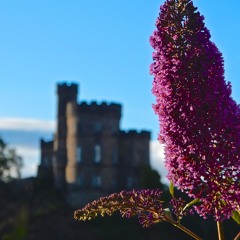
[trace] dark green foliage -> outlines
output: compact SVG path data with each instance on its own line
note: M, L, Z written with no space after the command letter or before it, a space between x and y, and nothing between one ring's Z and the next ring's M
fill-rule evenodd
M20 176L20 170L23 164L22 162L22 158L16 154L16 153L15 149L9 148L2 138L0 138L0 180L4 181L8 181L12 179L14 177L19 178Z
M10 233L5 234L2 239L5 240L25 240L27 235L28 225L28 218L29 216L27 208L22 208L22 210L21 208L15 217L14 216L13 223L13 228L10 232Z
M141 186L142 188L155 189L157 188L163 190L163 191L167 189L167 188L161 181L161 177L157 171L153 169L149 166L143 166L141 170Z

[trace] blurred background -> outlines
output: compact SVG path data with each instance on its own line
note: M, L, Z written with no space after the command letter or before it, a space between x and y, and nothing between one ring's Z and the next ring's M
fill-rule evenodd
M64 81L78 83L80 87L79 101L98 101L117 102L123 105L121 123L121 129L144 129L151 131L150 154L150 160L152 168L157 170L163 183L167 184L163 148L157 141L159 126L158 120L151 107L155 100L151 92L152 76L149 75L149 66L152 61L152 49L149 44L149 38L155 28L154 24L159 12L159 7L165 1L159 0L104 1L70 0L35 1L27 0L0 1L0 27L1 31L0 46L0 137L6 142L7 146L16 150L16 154L22 157L21 174L23 178L28 178L36 175L40 157L40 138L51 139L56 128L56 108L57 104L56 83ZM240 45L240 35L239 31L240 25L239 12L240 2L234 0L231 4L224 1L220 2L216 0L209 2L194 0L195 5L204 16L206 25L212 35L212 39L223 54L225 62L225 72L226 80L231 82L233 87L233 97L238 103L240 99L239 83ZM19 220L23 225L29 223L29 208L19 207L20 211L10 210L17 220L12 226L17 226ZM44 204L44 208L39 210L41 215L47 216L44 211L56 211L55 200ZM65 235L60 235L54 239L75 239L73 238L60 238ZM29 198L34 198L26 193L20 193ZM39 196L35 199L46 199ZM108 239L101 237L93 239ZM60 201L58 206L62 206Z
M66 1L48 1L12 0L0 2L0 27L1 31L0 46L0 96L1 100L0 117L0 135L5 139L7 143L16 148L18 153L24 158L23 176L31 176L36 174L36 167L39 162L39 137L51 138L55 129L56 109L56 83L62 81L76 81L80 86L79 100L118 102L123 105L121 125L122 129L146 129L152 131L151 154L151 161L154 168L164 175L162 160L162 149L157 142L159 127L158 121L152 109L152 105L155 101L151 91L152 76L149 75L149 66L151 62L152 49L149 44L149 38L155 27L155 21L159 13L159 6L164 2L160 0L135 0L118 2L109 0L99 1L76 0ZM240 26L237 1L232 4L215 0L208 2L198 0L193 1L205 18L205 22L212 35L212 39L223 54L225 60L226 80L231 82L233 86L233 97L238 103L240 98L239 85L239 70L240 34L238 30Z

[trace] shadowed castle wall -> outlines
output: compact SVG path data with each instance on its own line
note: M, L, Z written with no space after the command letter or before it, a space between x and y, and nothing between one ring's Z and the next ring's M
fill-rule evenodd
M150 165L149 158L149 152L150 132L146 131L142 131L138 132L134 130L128 131L121 131L120 136L119 154L119 158L121 159L119 171L121 186L130 189L135 188L139 188L141 185L141 169L145 166Z
M53 154L53 141L44 141L42 138L40 141L41 159L41 163L38 167L38 176L43 179L52 180L52 174L53 168L52 164Z

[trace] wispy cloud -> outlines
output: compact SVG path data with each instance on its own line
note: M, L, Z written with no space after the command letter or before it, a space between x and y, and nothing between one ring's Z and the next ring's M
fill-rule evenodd
M166 179L167 171L164 164L164 149L162 144L161 144L157 141L151 141L150 144L150 162L152 167L158 171L161 176L161 181L167 184L170 182Z
M5 130L15 130L34 131L53 131L55 128L55 121L50 121L35 119L14 118L9 118L1 117L0 120L0 129Z
M29 147L22 145L13 145L15 144L11 145L10 144L11 148L13 148L17 149L17 154L19 155L23 155L29 158L35 158L36 156L39 157L40 155L40 151L39 153L38 148Z
M18 155L22 157L24 165L21 172L23 177L33 176L37 174L37 166L39 165L40 157L40 147L39 143L41 138L48 139L52 137L55 127L55 121L48 121L36 119L12 118L0 118L0 135L10 147L15 149Z
M23 177L35 176L37 173L37 168L39 164L40 158L40 149L38 148L30 147L22 145L9 145L14 148L15 148L18 155L23 157L24 163L23 169L22 169L21 173Z

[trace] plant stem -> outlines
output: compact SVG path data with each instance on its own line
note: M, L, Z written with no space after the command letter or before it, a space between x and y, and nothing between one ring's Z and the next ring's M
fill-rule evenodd
M166 218L166 221L170 223L176 227L180 229L192 237L197 240L202 240L202 238L201 238L194 233L190 230L187 228L183 226L179 223L178 223L173 220L169 218Z
M203 240L201 238L191 231L185 227L179 224L175 224L177 225L173 225L175 226L183 231L194 238L194 239L199 240Z
M239 232L233 240L240 240L240 232Z
M218 235L218 239L220 240L224 240L225 238L224 239L223 225L221 221L217 221L217 225Z

